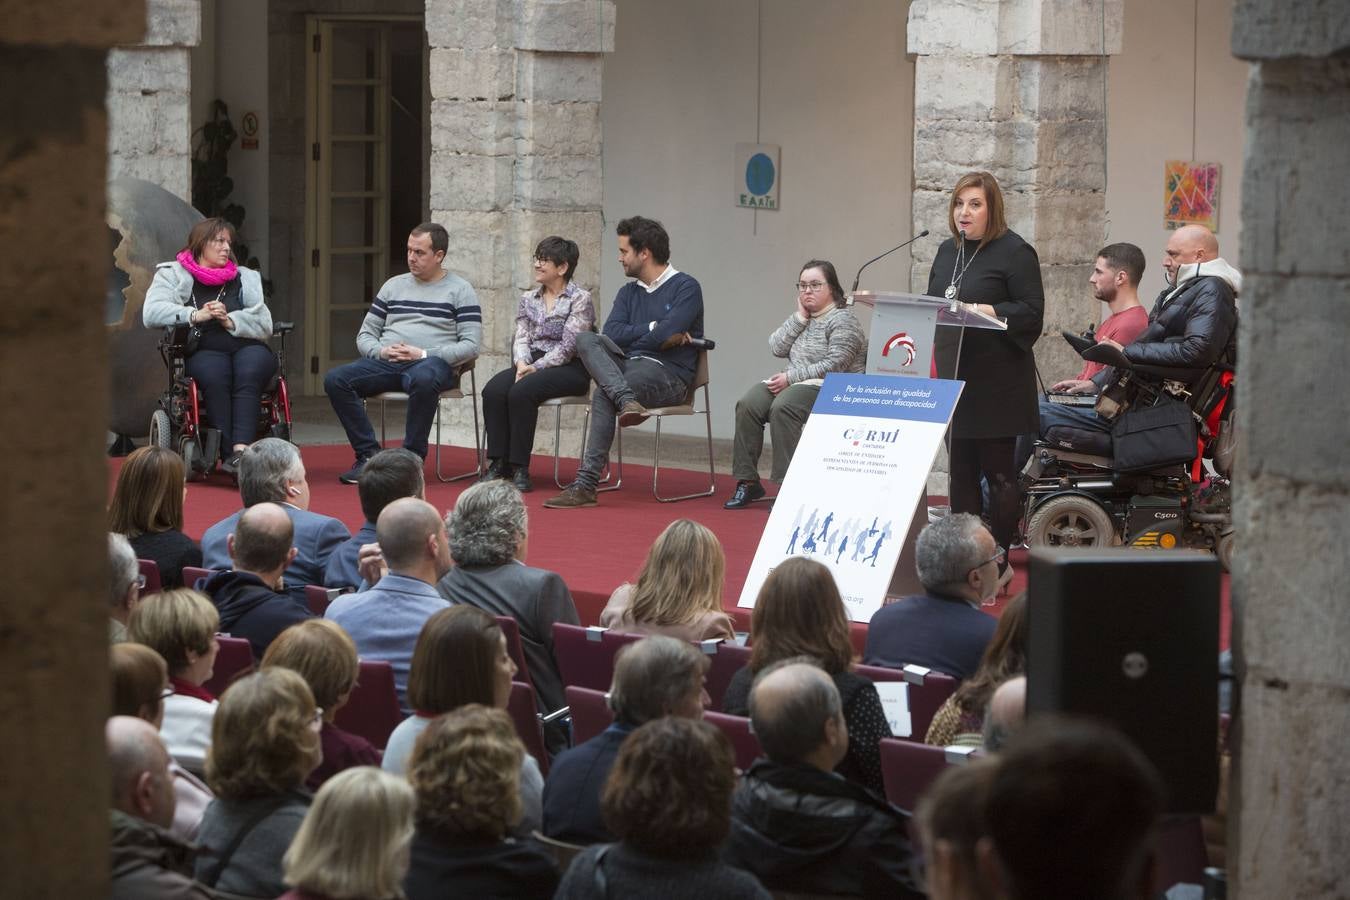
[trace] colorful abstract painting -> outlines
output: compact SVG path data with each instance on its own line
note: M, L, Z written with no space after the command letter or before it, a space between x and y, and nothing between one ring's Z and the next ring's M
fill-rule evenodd
M1220 163L1172 160L1165 163L1164 195L1164 211L1165 227L1170 230L1189 224L1201 224L1213 231L1218 231L1218 212L1220 173L1221 167Z

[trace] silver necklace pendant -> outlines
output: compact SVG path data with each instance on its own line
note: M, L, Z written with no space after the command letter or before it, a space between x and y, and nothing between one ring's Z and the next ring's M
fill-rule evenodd
M945 298L950 301L955 299L957 295L957 287L955 283L951 283L945 290L944 293Z

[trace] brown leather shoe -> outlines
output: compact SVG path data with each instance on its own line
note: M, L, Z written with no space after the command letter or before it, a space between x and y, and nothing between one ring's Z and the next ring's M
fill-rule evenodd
M543 502L543 507L557 509L567 509L598 506L597 497L595 489L583 487L575 483L570 485L558 495Z
M618 421L621 426L627 427L640 424L649 418L648 412L644 406L635 400L631 400L624 403L619 412Z

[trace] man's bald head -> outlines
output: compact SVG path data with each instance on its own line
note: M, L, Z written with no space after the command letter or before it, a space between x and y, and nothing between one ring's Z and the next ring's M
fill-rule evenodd
M1211 261L1219 257L1218 241L1212 232L1203 225L1193 224L1176 229L1169 237L1165 251L1164 266L1168 284L1176 284L1179 266Z
M751 692L749 705L753 729L765 753L777 763L791 764L813 761L810 757L822 755L830 741L827 725L832 721L842 725L840 694L832 679L816 665L801 659L786 661L766 669L756 680ZM835 761L826 768L833 769Z
M416 568L428 558L429 549L434 552L435 544L428 541L444 533L444 523L434 507L423 500L406 496L392 502L380 513L377 523L377 539L384 557L391 571L396 572Z
M170 757L153 725L139 718L124 716L115 716L108 719L105 730L111 785L111 804L114 809L166 828L173 823L174 793L169 769Z
M1018 676L1004 681L995 691L990 700L988 713L986 717L984 736L985 750L998 751L1007 740L1021 725L1025 719L1026 699L1026 676Z
M283 506L273 502L262 502L243 510L229 544L230 553L237 570L254 573L268 573L285 568L288 564L294 536L294 526Z

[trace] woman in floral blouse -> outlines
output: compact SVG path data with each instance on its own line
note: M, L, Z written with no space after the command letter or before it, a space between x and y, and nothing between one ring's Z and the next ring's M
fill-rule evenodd
M513 367L499 372L482 389L489 466L482 479L509 478L522 493L532 490L528 469L534 438L539 404L548 399L586 394L591 378L575 355L576 335L594 328L595 312L590 293L571 282L580 256L577 243L552 235L539 242L534 255L534 281L540 286L522 296L518 305L512 351Z

